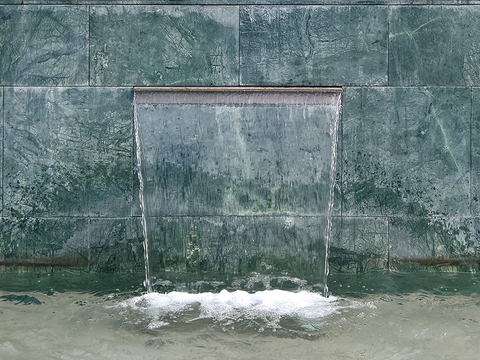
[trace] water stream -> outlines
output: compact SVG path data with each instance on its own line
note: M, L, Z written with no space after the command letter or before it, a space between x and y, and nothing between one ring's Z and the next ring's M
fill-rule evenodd
M324 276L325 281L324 286L324 296L328 297L328 286L329 264L328 262L329 248L332 232L332 215L334 204L336 175L337 157L338 133L339 123L341 115L341 97L338 97L335 112L336 114L331 121L330 134L332 140L331 151L330 178L329 189L329 194L327 218L327 226L325 238L325 253Z
M143 284L148 294L152 291L150 275L149 252L149 235L148 233L146 216L144 194L144 181L142 173L142 155L140 134L138 118L137 117L136 92L134 92L134 126L135 144L137 168L137 172L139 184L139 201L142 218L141 222L142 224L142 232L144 240L143 243L144 252L145 268L145 279Z

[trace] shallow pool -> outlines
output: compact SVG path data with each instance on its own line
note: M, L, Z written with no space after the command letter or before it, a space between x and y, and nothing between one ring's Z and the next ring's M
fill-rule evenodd
M467 274L445 274L417 273L412 275L387 273L364 276L332 276L330 282L331 296L327 299L306 291L295 292L267 291L248 294L233 291L210 294L185 295L176 293L145 295L134 285L113 281L95 284L87 291L81 291L73 279L32 278L24 283L25 291L20 291L11 280L3 278L3 288L0 292L0 359L320 359L476 359L480 350L480 297L478 293L478 276Z

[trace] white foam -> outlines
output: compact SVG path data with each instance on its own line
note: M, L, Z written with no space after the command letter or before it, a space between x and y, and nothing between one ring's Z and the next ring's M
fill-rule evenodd
M145 312L158 320L166 316L173 316L192 311L198 312L197 318L209 318L220 321L227 320L256 319L262 319L271 325L277 323L282 318L293 318L301 320L311 320L320 319L337 311L338 307L335 303L338 298L332 297L325 298L321 294L304 291L298 292L291 292L279 290L272 290L260 291L252 294L242 291L229 292L224 290L217 294L209 293L192 294L179 292L173 292L165 294L151 293L123 301L120 305Z
M168 322L160 321L153 321L148 325L148 329L153 330L151 329L156 329L161 327L169 325L169 323Z

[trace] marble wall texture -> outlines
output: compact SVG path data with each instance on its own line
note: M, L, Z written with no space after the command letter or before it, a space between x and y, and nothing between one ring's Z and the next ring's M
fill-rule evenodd
M0 0L0 115L2 120L0 150L0 272L65 267L95 272L142 272L144 267L133 122L134 86L167 86L302 86L339 87L343 91L332 237L330 247L330 269L334 272L363 272L389 269L408 270L420 269L475 271L480 269L480 19L480 0L89 0ZM187 233L189 227L211 228L202 219L174 219L157 223L168 233ZM316 202L306 194L300 204L282 203L287 210L300 207L307 212ZM259 227L274 226L267 222Z

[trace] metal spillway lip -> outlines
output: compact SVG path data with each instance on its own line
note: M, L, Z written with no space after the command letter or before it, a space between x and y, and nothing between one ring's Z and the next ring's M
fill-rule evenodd
M230 91L241 92L318 92L329 93L331 92L338 93L342 91L342 87L134 87L134 91L139 92L171 91L186 91L184 92L193 91L219 91L226 92Z
M342 89L338 88L306 87L134 87L135 97L135 102L137 105L148 104L228 104L251 105L330 105L338 106L341 95Z

